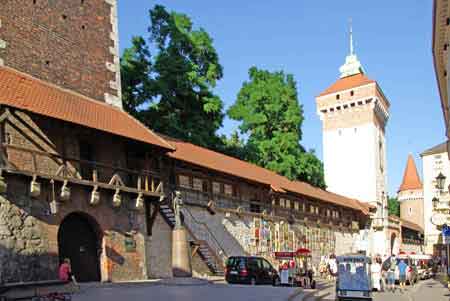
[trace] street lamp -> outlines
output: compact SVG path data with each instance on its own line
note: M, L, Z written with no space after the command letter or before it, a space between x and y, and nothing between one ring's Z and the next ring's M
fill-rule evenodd
M440 200L436 197L435 196L432 200L433 208L437 208L439 201Z
M446 178L442 173L441 171L438 176L436 178L436 188L440 190L441 192L444 189L445 181Z

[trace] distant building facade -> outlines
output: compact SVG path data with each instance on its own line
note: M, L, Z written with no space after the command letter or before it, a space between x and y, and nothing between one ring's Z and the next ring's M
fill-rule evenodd
M433 59L437 82L439 90L441 106L445 123L445 127L443 132L447 138L445 142L446 145L447 155L450 155L450 89L448 69L450 62L449 49L450 39L449 30L450 6L449 0L433 0L433 26L432 49Z
M450 178L450 162L447 151L446 143L442 143L425 151L421 154L423 165L423 182L424 204L424 219L425 241L426 253L438 255L444 250L441 227L437 225L442 222L449 223L450 198L449 193L448 186ZM444 186L444 190L441 193L436 187L436 178L440 172L446 177L446 182ZM437 212L444 217L444 221L437 221L435 220ZM433 202L433 198L439 199L439 202L435 208Z

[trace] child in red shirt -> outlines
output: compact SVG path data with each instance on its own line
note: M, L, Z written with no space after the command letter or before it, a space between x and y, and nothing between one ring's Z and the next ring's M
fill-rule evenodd
M72 274L71 270L70 259L66 258L65 258L62 264L60 265L59 270L59 279L66 282L70 281Z

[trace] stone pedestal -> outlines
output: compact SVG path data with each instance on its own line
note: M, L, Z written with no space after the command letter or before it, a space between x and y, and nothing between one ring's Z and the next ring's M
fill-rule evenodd
M192 277L192 270L190 258L190 249L189 244L187 238L187 233L185 227L175 227L172 233L172 269L174 277Z

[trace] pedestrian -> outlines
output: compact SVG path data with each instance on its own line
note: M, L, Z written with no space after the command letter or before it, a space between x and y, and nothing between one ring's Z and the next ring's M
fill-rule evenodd
M378 257L374 259L374 263L371 266L372 283L372 287L378 291L381 291L381 273L382 269L381 266L381 259L379 259Z
M401 293L402 291L403 293L406 287L406 271L408 267L409 266L405 263L404 259L401 259L398 265L399 275L399 281Z
M390 259L390 265L387 272L388 282L388 290L395 292L395 273L397 264L396 261L396 256L394 255L392 255Z
M78 284L75 277L72 273L71 264L71 262L69 258L65 258L59 268L59 280L66 282L68 282L72 281L72 282L76 288L79 288Z
M336 275L337 277L338 266L337 268L336 256L333 254L331 254L330 257L328 264L328 271L330 275L331 280L335 280Z

